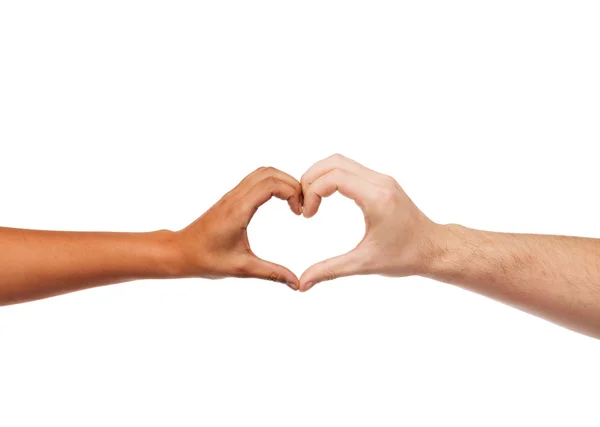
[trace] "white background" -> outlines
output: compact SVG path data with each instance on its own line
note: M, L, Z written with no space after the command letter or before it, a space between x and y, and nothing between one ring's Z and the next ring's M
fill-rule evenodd
M168 1L18 1L0 2L0 225L16 227L73 230L139 231L183 228L259 165L273 165L299 178L312 163L337 151L396 178L422 210L435 221L500 231L600 236L597 147L600 140L600 10L596 1L386 1ZM0 309L0 426L88 426L175 425L234 426L551 425L597 426L600 422L600 349L598 342L458 288L419 278L354 277L318 285L306 294L294 293L282 285L254 280L145 281L96 289ZM259 255L288 266L299 275L313 262L352 249L364 232L361 213L353 203L333 195L313 220L294 217L282 201L274 200L260 210L250 228L251 245Z

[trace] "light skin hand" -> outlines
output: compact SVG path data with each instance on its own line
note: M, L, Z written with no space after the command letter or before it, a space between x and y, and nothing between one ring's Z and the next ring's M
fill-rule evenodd
M258 258L250 248L246 229L256 210L273 196L287 201L295 214L301 214L301 187L299 182L290 176L273 168L260 168L248 176L204 214L183 230L176 232L165 230L146 233L72 232L28 230L0 227L0 305L24 302L98 286L125 282L134 280L188 277L214 278L231 277L253 277L285 283L293 289L298 289L298 279L292 272L281 266Z
M412 202L397 183L391 178L368 169L357 163L338 154L317 163L308 170L301 179L304 197L304 215L309 218L316 213L322 199L338 191L356 202L365 215L366 231L364 238L355 249L344 255L311 266L300 278L300 290L305 291L321 281L357 274L379 274L393 276L419 275L455 285L482 294L580 332L600 339L600 240L574 237L524 234L497 233L470 229L457 225L440 225L429 220Z
M436 225L419 210L392 177L378 173L342 155L336 154L314 164L301 178L304 197L304 217L309 218L316 214L323 197L327 197L338 191L345 196L355 201L364 213L366 229L365 236L356 248L346 254L326 260L312 266L303 273L300 280L300 291L306 291L319 282L345 276L365 274L378 274L401 277L419 273L418 268L422 250L429 244L428 237Z

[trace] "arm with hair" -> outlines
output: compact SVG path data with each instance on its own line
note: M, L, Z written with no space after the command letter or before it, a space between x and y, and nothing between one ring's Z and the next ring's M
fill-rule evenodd
M576 237L499 233L475 230L455 225L440 226L431 237L430 251L424 251L421 274L440 281L453 284L504 302L575 330L600 338L600 240Z
M347 254L326 260L310 267L300 278L300 290L305 291L322 281L355 274L379 274L398 277L420 275L456 285L501 301L583 333L600 338L600 240L571 237L496 233L469 229L456 225L440 225L431 221L419 210L393 178L378 173L340 155L334 155L313 165L301 179L304 196L304 215L310 217L317 212L322 199L337 191L355 200L365 215L366 233L359 245Z

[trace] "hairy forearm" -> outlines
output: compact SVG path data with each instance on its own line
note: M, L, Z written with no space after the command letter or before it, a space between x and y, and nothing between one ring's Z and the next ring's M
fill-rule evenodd
M474 230L455 225L439 226L436 232L424 264L423 275L441 281L454 284L485 295L561 324L569 328L600 338L600 240L574 237L499 233Z
M173 243L173 233L166 231L143 233L67 232L26 230L7 228L0 228L0 305L22 302L51 296L97 286L139 279L147 279L171 277L177 274L177 261Z

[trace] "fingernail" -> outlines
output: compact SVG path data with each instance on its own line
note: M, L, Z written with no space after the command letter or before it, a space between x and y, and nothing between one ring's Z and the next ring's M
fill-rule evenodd
M291 282L286 282L286 285L292 289L292 290L296 291L298 290L298 286L295 283Z

